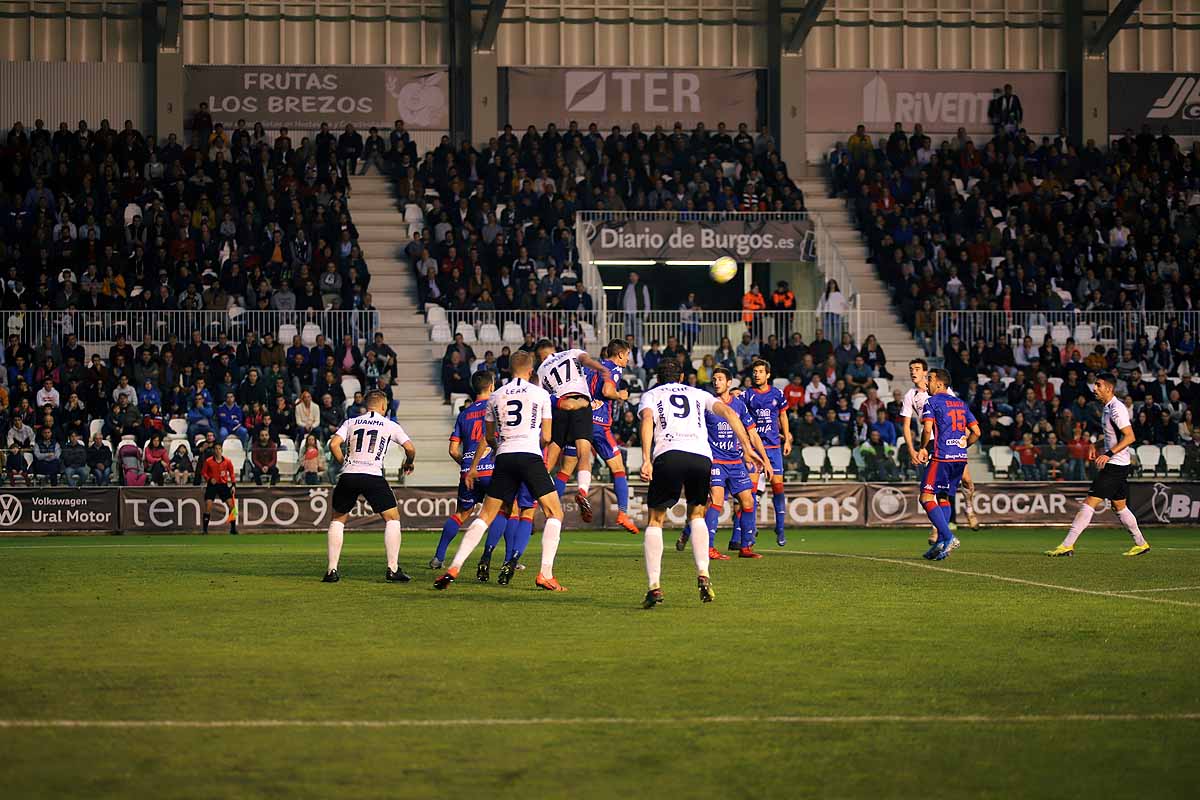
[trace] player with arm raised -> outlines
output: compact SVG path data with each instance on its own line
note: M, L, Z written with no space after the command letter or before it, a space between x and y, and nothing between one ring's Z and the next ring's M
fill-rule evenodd
M552 469L556 467L565 447L570 443L576 446L579 468L577 474L578 491L576 497L582 520L588 524L593 520L593 513L588 493L590 488L592 456L592 393L589 387L585 368L608 376L607 367L584 351L577 349L555 352L554 344L549 339L541 339L534 348L538 358L537 381L554 398L552 438L546 454L546 463Z
M532 382L532 356L523 350L512 355L510 365L514 379L490 395L488 402L486 438L495 455L492 479L479 514L464 534L450 567L434 584L435 589L444 590L455 581L463 565L502 509L508 509L523 484L536 497L546 517L542 540L542 564L535 583L538 588L559 592L566 591L553 576L553 566L562 528L562 509L557 493L542 456L542 447L550 443L552 432L551 398L538 384ZM522 553L517 552L502 566L498 582L507 585ZM468 488L473 487L484 452L478 448L464 481Z
M909 362L910 377L915 385L904 394L900 414L901 433L912 460L920 437L920 419L929 396L927 385L928 364L924 359L918 358ZM973 530L978 530L980 525L973 507L974 491L974 484L970 475L969 466L965 466L962 477L962 485L968 523ZM935 527L928 538L931 545L936 542L938 533ZM957 546L958 541L956 537L953 546ZM917 431L912 430L915 423ZM913 463L917 464L914 458Z
M711 478L712 458L705 412L710 411L727 422L752 463L765 469L766 465L757 453L737 412L708 392L680 383L680 366L674 359L665 359L659 364L657 385L643 394L639 410L643 458L641 477L649 483L647 502L650 512L644 535L644 555L649 587L642 607L650 609L664 601L660 583L664 518L667 510L678 502L682 491L685 497L701 602L711 602L715 597L708 572L709 556L705 509L708 503Z
M494 379L491 372L481 371L471 377L475 400L460 411L449 441L449 456L460 465L460 478L456 511L445 521L435 554L428 564L431 569L442 569L448 547L459 531L462 523L482 502L493 472L492 453L485 440L487 401L493 391ZM506 520L499 517L490 527L485 545L485 557L490 558L491 551L504 533ZM476 469L477 476L472 488L467 488L464 479L472 464L476 451L481 447L486 449ZM479 578L486 583L486 569Z
M955 539L949 527L950 509L968 458L967 449L979 439L981 429L966 403L949 392L950 374L944 369L935 369L928 373L927 384L930 394L922 412L923 435L920 448L914 453L914 463L920 465L929 464L921 483L920 502L938 533L938 538L923 556L930 560L943 560L950 555ZM932 455L926 447L933 442Z
M1127 507L1128 483L1132 450L1135 440L1128 410L1122 401L1115 397L1116 377L1109 372L1097 376L1095 387L1097 397L1104 404L1101 423L1105 440L1105 451L1097 455L1093 446L1090 455L1098 471L1064 541L1053 550L1046 551L1046 555L1053 557L1074 556L1074 544L1091 522L1095 512L1101 510L1106 500L1111 502L1119 520L1132 536L1134 545L1122 555L1139 556L1149 551L1150 547L1141 532L1135 514Z
M752 390L743 394L743 401L754 416L758 433L769 459L772 470L771 478L777 545L782 547L786 544L785 527L787 513L783 479L784 472L783 459L791 453L792 441L787 414L787 403L781 391L771 385L770 363L762 359L753 359L751 373Z
M402 534L395 494L384 476L384 463L389 446L394 443L404 449L406 456L402 469L403 474L410 474L414 469L416 449L401 426L385 415L389 404L387 395L379 390L370 390L364 399L365 413L346 420L329 441L332 458L342 466L332 497L333 518L327 533L328 567L322 582L333 583L340 579L338 568L344 537L344 526L361 495L385 522L386 581L403 583L411 580L398 563Z

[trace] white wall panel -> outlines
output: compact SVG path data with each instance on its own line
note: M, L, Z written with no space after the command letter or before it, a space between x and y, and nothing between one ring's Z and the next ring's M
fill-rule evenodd
M902 20L901 12L881 10L873 14L873 20L892 23L894 25L874 25L870 27L870 44L871 62L877 69L898 69L903 67L904 53L904 30L899 24Z
M293 18L285 18L282 23L282 49L281 58L285 64L310 64L317 63L316 34L316 22L305 17L313 11L311 4L293 4L284 5L285 14L292 14Z
M104 20L104 60L111 62L132 62L141 60L141 23L140 18L110 18Z
M247 20L245 28L245 63L254 64L273 65L282 63L280 27L280 22L276 20Z
M245 48L246 22L239 17L243 9L240 3L225 3L214 5L213 9L217 17L210 23L211 49L211 61L216 64L241 64L247 61ZM226 15L239 15L238 19L221 19Z
M387 38L386 5L373 6L365 5L357 10L357 17L352 24L354 63L366 65L380 65L387 64Z
M634 9L633 14L634 23L631 27L631 64L635 66L662 66L665 62L665 50L666 30L668 26L661 24L662 14L655 9ZM638 20L647 24L637 24Z
M971 27L972 41L972 65L973 69L992 70L1004 68L1005 34L1004 28L1000 28L981 25L975 25ZM975 14L975 20L986 25L994 25L1002 22L1002 15L986 13Z
M69 18L67 24L68 31L67 38L67 60L75 62L100 62L103 58L103 21L99 16L103 6L98 2L73 2L70 9L76 14Z
M581 20L577 22L563 22L561 30L561 52L574 63L581 65L596 65L596 26L585 21L592 18L592 10L584 8L567 8L562 11L566 20Z
M0 112L0 128L7 130L15 120L22 120L28 129L36 118L42 118L49 129L56 130L60 121L67 121L72 130L80 119L86 119L91 127L98 127L102 118L108 118L112 127L119 129L128 118L144 133L150 126L154 103L151 65L140 63L72 63L60 60L52 63L0 61L0 94L4 99ZM68 85L72 91L62 91Z
M67 61L65 4L60 2L44 3L41 7L46 14L57 14L62 12L64 16L52 16L36 17L32 19L31 52L33 61Z
M334 20L319 20L314 23L314 34L317 51L316 61L320 64L331 65L356 63L352 60L351 35L351 22L348 18Z
M600 19L610 21L595 23L598 43L597 52L597 65L606 66L626 66L630 64L630 46L629 25L622 21L628 19L628 14L620 9L601 9L596 13ZM501 33L507 26L501 25Z
M904 27L904 67L908 69L936 69L938 65L938 38L937 29L932 25L937 21L936 12L924 11L909 12L911 20L921 24Z
M26 14L28 7L26 3L8 2L0 2L0 10L14 15L0 18L0 60L9 61L30 61L30 19Z

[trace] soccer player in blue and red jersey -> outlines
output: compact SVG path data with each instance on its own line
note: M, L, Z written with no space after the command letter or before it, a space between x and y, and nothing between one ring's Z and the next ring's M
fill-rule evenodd
M475 400L460 411L449 441L449 456L460 464L460 478L457 510L445 521L435 555L429 562L430 569L439 569L443 567L449 545L458 533L462 524L483 498L490 483L493 467L493 454L489 452L483 456L478 467L479 478L471 489L463 481L478 447L489 448L484 439L486 427L487 401L491 394L494 383L491 372L478 372L472 378L472 388L475 393ZM506 517L489 528L484 554L490 556L491 549L505 531Z
M786 500L783 481L783 459L790 454L792 446L792 436L789 429L786 399L781 391L771 385L770 363L762 359L753 359L751 373L752 390L741 395L743 400L755 419L756 427L771 466L771 477L777 544L782 548L785 544Z
M614 339L604 348L600 362L606 371L601 372L585 368L589 389L593 398L593 429L592 442L594 451L610 468L618 509L616 524L634 535L640 534L637 526L628 515L629 489L627 474L619 446L611 432L612 418L612 400L628 400L628 391L618 389L624 369L628 363L630 348L624 339ZM566 482L578 463L577 452L569 446L565 451L561 470L556 477L556 485L561 496Z
M930 560L942 560L948 557L957 542L949 527L951 505L966 466L968 457L967 449L980 438L980 428L970 409L965 402L949 393L950 375L945 369L935 369L928 373L928 391L930 395L922 413L923 433L921 447L914 455L913 460L918 466L930 462L921 483L920 501L930 520L938 532L937 540L923 556ZM932 458L926 447L932 440L933 446Z

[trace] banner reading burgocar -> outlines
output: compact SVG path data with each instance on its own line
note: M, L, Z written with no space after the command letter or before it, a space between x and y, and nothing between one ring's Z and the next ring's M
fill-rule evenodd
M812 222L802 219L791 221L746 221L692 222L627 220L586 224L585 231L594 259L668 259L712 261L721 256L730 256L741 262L806 261L815 259Z
M1012 524L1035 525L1069 525L1087 493L1088 483L1040 483L1001 482L997 483L977 483L974 507L982 525ZM867 526L889 526L928 525L928 519L918 501L916 486L897 484L867 484ZM956 498L956 513L959 520L966 520L961 491Z
M115 490L101 488L91 489L50 488L36 489L7 488L0 491L0 533L21 531L82 532L111 532L117 528L118 495Z
M678 121L689 131L701 122L713 129L723 121L732 133L743 121L753 130L757 128L757 73L753 70L707 69L545 68L512 68L507 69L508 121L519 131L532 124L541 130L548 122L555 122L561 130L573 119L585 130L594 121L604 134L616 124L626 132L635 121L648 135L658 124L669 130Z
M1150 124L1156 137L1165 125L1173 135L1200 136L1200 73L1109 73L1109 131L1115 135L1130 129L1139 134L1144 124Z
M920 123L928 134L954 134L961 126L970 134L992 133L988 110L995 91L1010 83L1014 94L1020 98L1024 116L1021 126L1031 133L1055 133L1064 123L1065 84L1063 72L1042 72L808 70L807 128L810 133L833 133L849 136L860 123L870 131L890 131L898 121L910 135L915 123Z
M185 67L185 98L189 120L201 102L207 102L214 122L230 128L241 118L251 125L260 121L267 129L289 128L308 131L317 128L326 121L336 133L349 122L364 133L371 125L391 129L396 118L403 119L409 130L444 130L449 128L447 71L441 68L426 68L293 66L193 65Z

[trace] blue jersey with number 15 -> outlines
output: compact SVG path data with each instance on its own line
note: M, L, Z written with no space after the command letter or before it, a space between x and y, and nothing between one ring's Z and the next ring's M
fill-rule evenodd
M922 420L934 420L934 429L932 439L934 446L934 458L943 461L967 461L968 455L964 443L969 427L977 422L968 406L962 400L947 393L941 393L930 396L926 402L922 415Z

